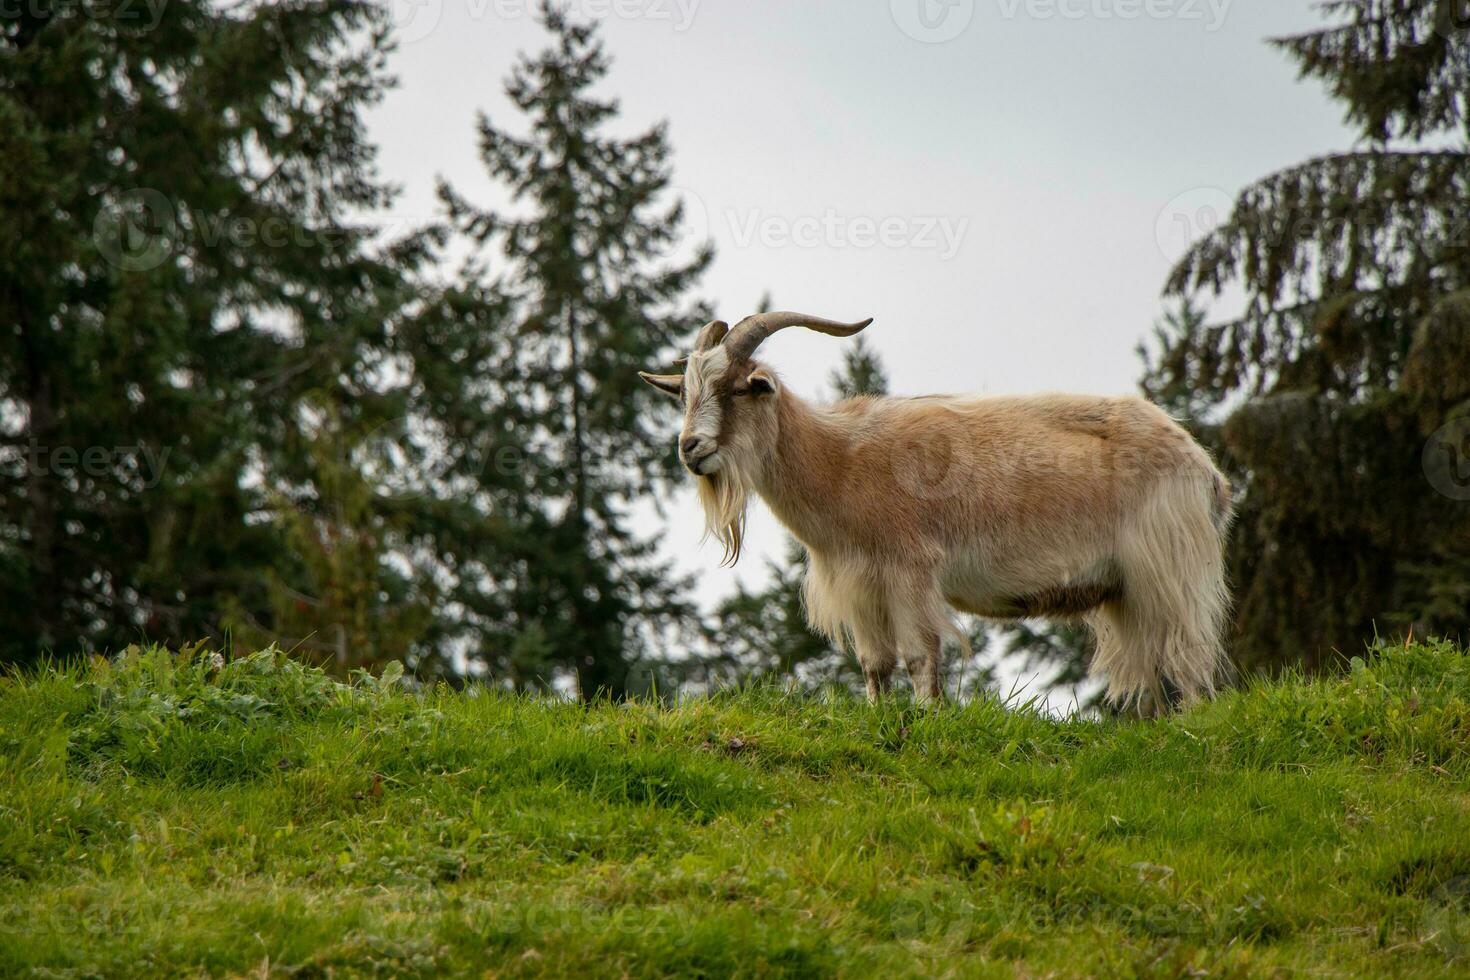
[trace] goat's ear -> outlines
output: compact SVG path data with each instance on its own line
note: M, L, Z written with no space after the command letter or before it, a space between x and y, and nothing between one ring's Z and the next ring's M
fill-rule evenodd
M747 384L752 395L767 395L773 393L776 389L776 380L765 368L758 368L747 377Z
M683 380L682 375L658 375L640 371L639 375L644 381L663 392L676 398L680 397Z

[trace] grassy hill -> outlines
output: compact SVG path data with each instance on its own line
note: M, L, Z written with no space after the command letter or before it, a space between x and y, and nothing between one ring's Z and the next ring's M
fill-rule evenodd
M901 701L875 708L850 700L748 690L676 706L550 704L497 694L407 693L390 677L343 686L270 652L224 663L204 652L137 651L67 673L0 681L0 975L82 976L432 974L554 975L1359 976L1466 976L1470 952L1470 657L1445 643L1380 650L1339 679L1258 684L1164 723L1056 721L987 701L930 712Z

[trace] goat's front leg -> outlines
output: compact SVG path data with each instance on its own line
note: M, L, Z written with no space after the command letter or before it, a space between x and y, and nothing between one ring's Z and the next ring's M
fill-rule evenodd
M910 677L916 699L923 703L940 703L943 699L941 672L941 639L939 635L927 631L904 644L904 661Z
M856 656L863 671L868 701L876 704L890 689L892 676L897 660L892 643L855 630Z
M866 687L867 698L870 703L878 703L891 687L892 668L885 672L871 669L865 667L863 671Z

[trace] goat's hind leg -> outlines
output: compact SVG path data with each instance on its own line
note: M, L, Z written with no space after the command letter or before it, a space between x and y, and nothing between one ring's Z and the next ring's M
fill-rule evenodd
M1147 507L1119 539L1118 554L1125 580L1124 596L1113 618L1122 643L1114 658L1126 661L1115 676L1113 664L1106 665L1111 686L1126 688L1140 702L1145 694L1155 716L1213 695L1227 668L1221 641L1229 607L1219 533L1211 511L1212 499L1198 477L1161 481Z

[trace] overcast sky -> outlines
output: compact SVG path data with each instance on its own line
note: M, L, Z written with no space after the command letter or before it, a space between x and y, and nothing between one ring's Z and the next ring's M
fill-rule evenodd
M1313 28L1320 21L1308 0L572 0L572 10L599 21L614 65L603 94L620 97L627 132L667 119L677 182L693 219L692 234L712 238L718 254L701 292L732 322L770 292L777 306L840 319L877 318L867 335L884 358L896 393L1132 392L1140 369L1133 349L1161 311L1160 290L1173 257L1246 184L1274 170L1352 142L1338 108L1263 39ZM407 217L432 213L436 175L483 203L502 201L477 160L473 120L483 108L497 125L523 130L501 87L515 55L544 45L529 3L521 0L393 0L401 46L390 65L402 83L370 120L384 175L405 188L399 211ZM763 356L803 395L819 394L841 351L838 339L787 331L763 347ZM692 550L702 525L687 491L676 508L668 552L701 577L700 596L708 602L731 589L733 573L717 570L718 547ZM759 505L752 515L752 547L738 574L752 581L783 540L773 518Z

